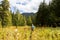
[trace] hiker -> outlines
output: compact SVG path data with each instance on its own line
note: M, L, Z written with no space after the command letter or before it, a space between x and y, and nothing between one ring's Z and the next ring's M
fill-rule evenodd
M35 27L32 23L31 30L33 31Z

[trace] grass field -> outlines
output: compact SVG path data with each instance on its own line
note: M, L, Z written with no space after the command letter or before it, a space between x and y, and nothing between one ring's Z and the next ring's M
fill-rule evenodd
M38 28L40 27L34 29L34 32L33 30L31 35L31 31L30 26L25 26L23 27L17 27L17 30L16 27L12 27L0 28L0 40L60 40L60 28L53 28L49 27L41 28L42 27Z

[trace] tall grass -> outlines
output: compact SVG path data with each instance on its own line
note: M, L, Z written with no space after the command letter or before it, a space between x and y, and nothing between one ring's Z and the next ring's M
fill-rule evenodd
M7 27L3 28L3 31L1 27L0 29L0 40L30 40L30 36L31 36L31 40L60 40L60 28L50 28L52 27L39 28L39 27L34 29L34 32L33 30L31 35L31 30L30 26L26 26L20 27L18 26L17 28L12 26L11 27Z

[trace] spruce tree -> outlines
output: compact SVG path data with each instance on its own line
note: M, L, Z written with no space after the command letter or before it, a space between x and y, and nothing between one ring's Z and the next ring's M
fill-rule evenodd
M51 4L50 5L50 9L53 16L54 14L54 18L53 18L55 23L56 23L57 26L60 26L60 0L52 0Z
M31 16L30 15L27 19L27 25L31 26L32 24Z
M45 0L43 2L43 3L40 4L37 14L36 19L36 25L41 25L39 26L47 25L48 21L47 23L49 15L48 5L45 3Z
M2 18L2 26L11 26L11 15L9 9L10 5L9 7L9 1L7 0L3 0L1 4L3 9L2 12L1 16Z

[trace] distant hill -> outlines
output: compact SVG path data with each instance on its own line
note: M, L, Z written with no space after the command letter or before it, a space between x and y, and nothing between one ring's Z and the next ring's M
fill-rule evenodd
M22 13L22 15L27 17L30 16L34 16L36 14L34 13Z

